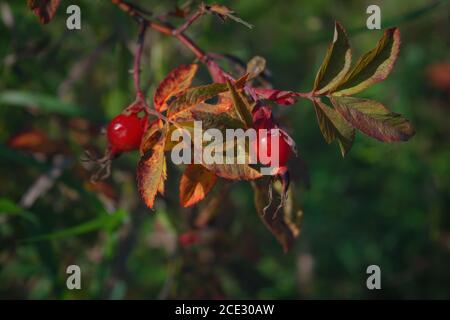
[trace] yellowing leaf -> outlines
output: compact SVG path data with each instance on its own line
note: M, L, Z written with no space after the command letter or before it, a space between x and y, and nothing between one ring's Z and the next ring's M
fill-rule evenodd
M320 68L316 76L313 89L317 94L321 94L336 86L344 77L350 68L351 60L351 52L348 39L344 29L340 23L336 22L335 25L335 29L333 41L329 46L326 55Z
M224 131L227 129L245 128L245 124L241 120L234 118L227 112L217 113L208 112L204 110L200 111L193 111L193 115L195 120L202 121L203 130L212 129L218 129Z
M139 193L148 207L153 208L156 195L158 192L163 193L164 185L164 180L166 179L165 160L164 149L167 129L163 129L163 134L159 139L157 143L153 146L152 150L147 151L141 158L138 164L137 175Z
M154 145L158 142L161 136L161 129L163 128L163 124L161 120L159 119L155 121L154 121L148 130L145 132L141 141L140 150L141 155L145 154L148 151L152 149Z
M205 198L214 186L217 180L217 176L200 165L190 164L192 165L188 165L183 174L180 181L180 202L183 207L188 207L193 205Z
M341 151L342 156L345 156L351 148L353 144L355 133L354 128L335 110L329 107L318 99L313 99L313 101L319 126L320 129L327 143L330 143L336 139L338 139Z
M214 163L212 164L202 164L205 168L214 173L218 176L226 179L235 180L254 180L259 178L262 176L261 173L247 164L218 164Z
M227 17L237 22L242 24L251 29L253 26L240 18L232 14L235 12L225 6L216 4L212 4L214 5L206 6L206 9L218 15L223 19Z
M367 135L384 142L405 141L412 137L416 133L410 122L399 114L391 112L379 102L370 100L351 97L335 97L331 96L331 101L338 112L351 124L356 128Z
M262 73L264 72L266 65L266 60L262 57L258 56L254 56L247 64L247 72L249 75L249 79L252 79L257 77Z
M169 73L166 77L159 85L155 93L154 98L154 106L157 111L161 112L167 109L167 100L189 88L196 73L198 68L198 64L191 64L189 65L181 65L176 68Z
M238 92L236 88L231 82L227 80L227 85L232 97L235 108L236 111L242 121L248 127L246 128L251 128L253 125L253 120L252 115L249 110L251 109L245 97L242 96L240 92Z
M228 90L228 85L221 83L214 83L209 85L194 87L189 89L184 93L177 97L177 98L174 102L170 104L168 111L168 116L173 120L181 118L185 121L186 113L196 106L209 99L213 98L222 93ZM247 80L248 75L245 75L239 79L235 83L236 87L242 88Z
M362 56L344 78L336 87L332 89L333 95L340 96L345 96L352 95L361 91L378 82L382 81L388 76L392 69L399 53L400 47L400 32L398 28L392 28L385 31L375 48Z

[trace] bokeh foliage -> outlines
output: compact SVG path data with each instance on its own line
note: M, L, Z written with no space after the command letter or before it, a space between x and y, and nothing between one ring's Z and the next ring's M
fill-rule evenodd
M294 249L285 255L258 218L254 208L251 189L247 183L222 183L213 190L222 200L220 206L212 199L193 209L180 209L176 177L168 183L166 196L157 203L155 212L151 212L141 203L136 190L135 173L138 154L126 155L114 162L112 176L102 188L92 186L78 164L84 148L95 146L100 150L106 145L100 132L103 125L132 101L134 93L130 73L137 28L130 18L106 1L79 1L82 12L82 31L68 31L65 27L65 10L60 10L50 25L40 26L23 1L1 1L0 48L0 297L5 298L267 298L450 298L450 219L448 215L450 199L449 88L435 87L427 70L436 63L448 62L449 1L280 1L260 0L223 2L256 27L252 31L232 22L223 24L208 16L187 31L207 51L233 54L247 61L256 54L266 57L275 87L303 91L310 90L333 30L334 20L339 20L347 29L356 55L370 49L382 32L365 30L366 8L370 3L382 6L382 27L399 26L402 33L402 48L394 70L387 80L364 93L364 97L382 101L412 121L418 132L408 143L382 144L359 134L350 154L343 160L336 144L326 145L316 124L314 110L307 100L290 107L278 107L276 115L292 135L309 170L311 183L295 189L292 198L302 204L304 211L302 233ZM193 62L193 56L172 38L149 32L144 52L143 79L150 97L159 81L178 64ZM13 135L31 128L41 130L64 147L62 165L56 152L29 154L8 147L7 142ZM24 197L38 178L59 165L63 172L38 199L27 207ZM216 214L202 231L202 242L189 248L178 248L176 235L202 224L198 215ZM65 286L65 269L70 263L82 267L82 291L68 291ZM382 271L382 291L373 292L366 290L366 266L378 264ZM172 9L174 1L136 1L157 14ZM293 174L302 177L303 162L292 159ZM196 81L206 84L210 81L206 70L202 69ZM173 178L181 173L181 169L168 165ZM6 7L10 8L13 20L9 19Z

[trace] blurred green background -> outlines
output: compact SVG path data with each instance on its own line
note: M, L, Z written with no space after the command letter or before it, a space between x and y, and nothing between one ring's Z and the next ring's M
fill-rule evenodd
M221 182L208 200L191 209L180 209L178 197L178 183L181 169L169 164L169 179L165 197L159 198L154 213L144 206L136 192L135 171L138 153L127 154L114 161L112 176L102 184L89 184L89 174L80 164L79 157L86 148L102 152L106 144L101 128L134 99L134 90L130 74L137 31L136 23L108 1L78 1L82 14L82 31L68 31L65 26L65 8L74 1L63 1L55 18L49 25L41 26L23 1L0 1L0 298L58 299L242 298L450 298L450 160L449 1L273 1L267 0L217 1L234 9L238 15L255 26L252 31L231 21L223 23L210 16L196 23L187 32L206 51L232 54L246 61L257 54L266 57L275 88L309 91L333 33L334 20L340 21L348 31L355 58L374 46L383 31L365 29L367 5L378 4L382 9L382 28L399 25L402 36L401 53L390 78L358 96L375 99L411 120L418 132L408 143L382 144L358 133L353 150L342 160L337 144L326 145L318 128L312 106L304 99L294 106L277 108L276 116L296 140L302 158L309 168L311 185L296 183L293 197L304 209L302 232L291 252L285 254L257 216L250 185L244 182L231 183ZM173 38L150 31L147 35L143 61L143 81L150 99L155 87L165 74L179 64L193 61L193 56ZM82 290L66 290L66 266L78 264L82 271ZM369 291L366 287L366 267L372 264L380 265L382 290ZM158 15L174 8L174 1L136 1ZM194 229L201 237L200 243L184 248L177 245L177 235ZM10 148L12 137L24 137L23 132L30 134L21 148ZM211 80L203 67L195 83L206 84ZM304 164L294 158L290 165L295 175ZM179 24L183 21L173 17L173 23Z

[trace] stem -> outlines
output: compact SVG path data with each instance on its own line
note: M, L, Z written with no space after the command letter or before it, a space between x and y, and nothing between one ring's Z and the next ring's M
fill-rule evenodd
M175 35L175 36L182 33L188 29L196 20L205 14L206 10L204 5L202 4L198 10L182 25L173 31L173 35Z
M177 33L175 28L167 23L162 23L151 21L142 15L134 6L129 3L122 0L110 0L113 4L118 6L118 8L125 12L129 15L137 19L143 23L148 27L163 34L173 36L175 37L184 45L191 51L192 51L197 58L205 64L208 60L206 53L195 44L192 39L191 39L182 32Z
M177 39L187 48L203 63L208 67L208 62L213 62L213 58L205 53L191 38L184 34L184 31L195 21L205 13L205 9L202 5L198 11L191 16L184 24L177 29L168 23L155 22L148 19L133 5L123 0L111 0L112 3L127 14L136 19L143 25L156 31L166 35L175 37ZM310 99L316 96L312 92L305 93L296 93L296 96ZM136 70L139 69L135 67L135 84L138 91L138 95L142 95L142 91L140 91L138 71L136 77ZM140 59L140 53L138 49L138 53L136 56L136 60Z
M146 29L147 25L145 23L141 23L139 31L138 40L138 45L137 50L135 55L133 71L133 76L135 88L138 96L143 96L143 93L140 84L140 72L141 58L144 44L145 34Z

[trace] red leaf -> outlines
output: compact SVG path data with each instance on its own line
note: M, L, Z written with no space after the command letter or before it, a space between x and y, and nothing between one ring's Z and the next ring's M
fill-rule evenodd
M60 3L60 0L28 0L28 5L29 7L39 19L40 23L45 24L46 24L53 18Z
M283 105L291 105L296 103L296 93L288 91L284 91L275 89L257 88L252 88L253 91L259 98L274 101L278 104Z
M222 70L218 64L213 60L209 60L207 63L207 67L210 74L213 80L213 82L218 83L226 83L227 80L234 80L232 76Z
M181 65L176 68L169 73L166 77L159 85L155 93L154 98L154 104L157 111L161 112L167 109L167 100L185 90L189 88L195 75L198 68L198 64L192 64L188 65Z

